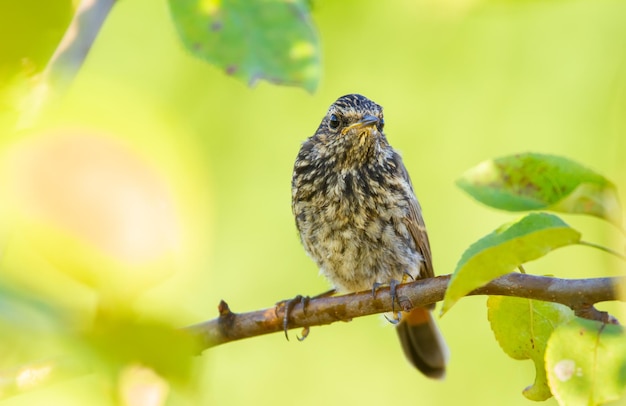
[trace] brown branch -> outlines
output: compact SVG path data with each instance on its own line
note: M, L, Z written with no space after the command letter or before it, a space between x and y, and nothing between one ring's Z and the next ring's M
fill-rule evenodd
M599 312L593 307L595 303L614 300L626 300L619 296L620 286L626 285L626 277L578 279L563 279L515 273L511 273L503 276L472 292L468 295L492 295L509 296L539 300L563 304L571 308L581 317L612 321L605 313ZM380 288L375 297L368 291L344 295L311 299L303 310L303 303L296 304L290 313L288 328L303 328L329 324L339 321L349 321L353 318L392 311L389 288ZM283 331L284 303L280 303L275 307L241 314L233 313L223 300L219 306L219 317L215 319L187 327L184 329L199 338L201 349L207 349L220 344L261 335ZM400 303L411 304L416 307L434 303L442 300L450 279L450 274L434 278L419 280L398 286L397 291Z
M473 292L469 295L499 295L541 300L563 304L573 309L578 316L609 322L614 322L607 314L594 309L593 305L597 302L626 299L619 296L620 287L626 285L626 277L579 279L563 279L515 273L511 273L495 280ZM198 337L203 350L221 344L250 337L283 331L284 302L275 307L241 314L232 313L224 301L218 306L220 317L182 329ZM290 313L288 328L301 328L329 324L338 321L349 321L353 318L391 311L391 299L388 287L378 289L375 299L369 291L340 296L312 298L304 311L302 303L297 303ZM91 369L86 365L71 359L60 358L25 365L16 370L0 372L0 400L53 382L89 373ZM421 280L398 286L397 291L399 302L404 306L422 306L442 300L450 279L450 275Z

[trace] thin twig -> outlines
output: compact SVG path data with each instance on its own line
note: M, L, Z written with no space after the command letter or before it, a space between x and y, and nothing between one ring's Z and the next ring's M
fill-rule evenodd
M560 303L573 309L582 316L596 314L588 310L596 303L613 300L626 300L619 296L619 286L626 284L626 277L578 279L564 279L516 273L512 273L501 277L470 293L470 295L492 295L511 296ZM202 350L225 343L246 338L283 331L284 304L280 303L275 307L239 314L232 312L223 300L219 305L220 317L185 328L185 330L197 336ZM374 298L370 291L355 293L341 296L314 298L309 301L305 312L301 303L297 303L290 312L288 328L305 328L333 323L337 321L348 321L357 317L392 311L392 306L389 288L380 288ZM398 298L409 302L415 307L428 305L442 300L450 278L450 274L434 278L424 279L398 286L397 290Z
M30 127L46 107L64 94L80 70L116 0L82 0L62 40L47 65L26 103L17 124L18 129Z
M116 0L82 0L69 27L46 68L45 73L52 85L59 89L64 90L73 80L82 66L110 11Z

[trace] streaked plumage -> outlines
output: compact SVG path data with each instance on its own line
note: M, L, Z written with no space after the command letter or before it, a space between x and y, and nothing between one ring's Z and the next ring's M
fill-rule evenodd
M361 95L351 94L342 97L332 104L314 135L304 142L296 159L292 182L292 208L303 245L323 273L340 293L371 289L376 284L390 284L392 280L403 281L407 274L417 279L434 276L429 242L419 204L415 196L410 179L399 154L389 144L383 132L384 123L382 107ZM398 329L405 353L414 365L428 376L441 378L445 372L446 353L445 346L427 309L419 308L404 315Z

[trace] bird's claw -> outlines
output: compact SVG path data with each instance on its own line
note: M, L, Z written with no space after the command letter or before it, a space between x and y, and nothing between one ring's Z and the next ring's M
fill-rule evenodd
M397 281L399 280L392 279L389 284L390 290L390 294L392 301L392 312L393 318L390 318L386 315L383 316L392 324L397 324L400 322L401 314L400 312L396 312L395 307L397 301L403 307L398 300L397 291L397 287L401 282ZM372 295L375 299L376 295L376 292L382 284L378 282L374 282L372 289Z
M289 326L289 317L295 306L299 303L301 303L303 307L303 312L306 316L307 312L307 308L311 298L307 296L298 295L293 298L279 302L276 305L275 311L277 311L280 307L284 307L283 319L282 323L285 336L288 342L289 340L288 332ZM302 341L308 336L310 329L309 327L305 327L302 333L302 337L297 337L299 341Z
M298 340L299 341L301 342L305 340L308 336L310 332L310 327L308 326L306 327L304 327L301 333L302 334L301 338L300 336L296 336Z
M393 313L394 317L395 318L390 318L385 314L383 315L389 323L396 325L400 323L401 313L399 312L397 313Z
M309 298L301 295L298 295L293 298L276 303L275 312L282 306L284 310L282 324L285 337L289 342L288 330L289 322L289 316L293 309L298 303L308 304Z
M297 295L294 298L282 301L277 303L275 309L275 314L278 314L279 308L283 307L284 309L282 325L283 323L283 331L288 342L289 340L288 332L289 322L289 317L294 308L298 303L302 303L302 312L306 317L308 306L311 300L310 296ZM303 328L301 337L296 336L299 341L305 340L308 336L310 332L310 327L307 326ZM315 296L312 298L314 299L331 296L335 293L335 288Z

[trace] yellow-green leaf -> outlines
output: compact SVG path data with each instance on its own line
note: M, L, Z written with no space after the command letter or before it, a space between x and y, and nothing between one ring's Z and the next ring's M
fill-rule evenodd
M571 321L557 328L548 341L545 358L549 384L553 394L561 405L598 405L624 398L626 391L626 333L622 326L612 325L578 318Z
M567 307L559 304L513 297L489 296L487 303L489 320L496 339L505 353L514 359L521 360L529 359L534 362L536 373L534 383L523 390L524 396L531 400L538 401L546 400L552 396L548 383L544 363L545 349L549 338L556 327L574 318L574 312Z
M544 213L531 213L517 221L503 226L476 242L465 251L456 267L445 295L442 310L442 315L462 297L473 290L484 285L494 279L515 270L518 266L543 256L557 248L576 243L580 241L580 233L569 226L556 216Z

